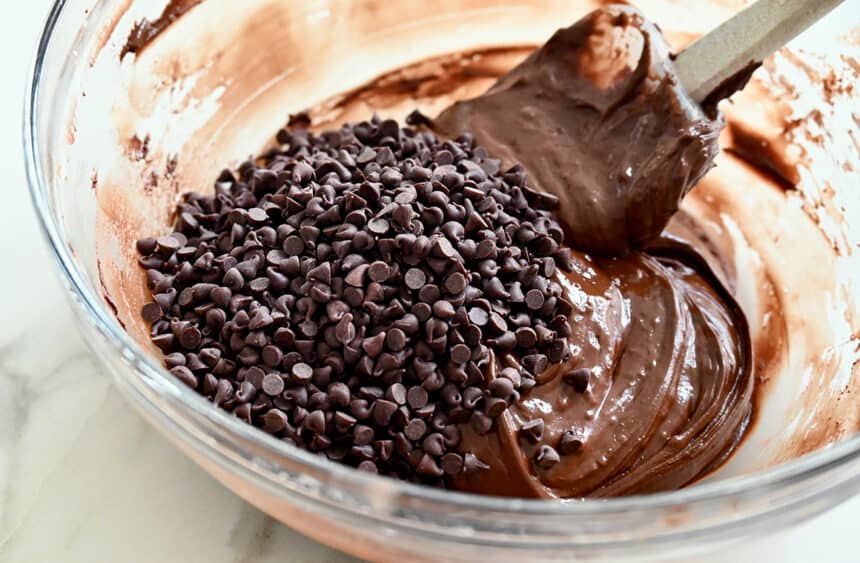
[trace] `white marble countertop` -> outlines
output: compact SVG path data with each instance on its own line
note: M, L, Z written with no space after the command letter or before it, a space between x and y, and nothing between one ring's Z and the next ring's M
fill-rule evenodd
M0 207L0 253L4 265L0 270L0 348L0 563L64 562L69 563L115 562L144 563L319 561L344 561L350 559L300 536L234 496L166 442L127 406L83 343L31 211L22 162L19 124L25 73L49 0L32 0L17 4L0 40L1 64L6 83L0 91L0 175L4 180L4 202ZM860 560L854 535L860 516L859 497L795 529L750 546L719 554L717 560L806 562L811 561L847 562Z

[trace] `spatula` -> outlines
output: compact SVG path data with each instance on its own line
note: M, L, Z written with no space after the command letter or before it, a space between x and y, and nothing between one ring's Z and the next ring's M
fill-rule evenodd
M706 100L714 101L713 93L720 97L727 96L743 85L746 72L820 19L844 0L757 0L717 27L694 42L677 56L675 64L681 83L693 99L700 103ZM730 84L739 77L741 83L734 87Z

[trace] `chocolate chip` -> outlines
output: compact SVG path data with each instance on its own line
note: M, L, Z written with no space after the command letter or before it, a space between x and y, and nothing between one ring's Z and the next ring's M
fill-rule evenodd
M493 395L493 396L505 399L511 397L514 392L514 387L513 383L510 379L502 377L498 377L489 382L488 389Z
M535 375L539 375L546 370L548 363L548 357L543 354L531 354L523 357L521 361L524 368Z
M197 348L201 341L201 331L195 326L186 326L181 329L179 340L182 347L189 350L193 350Z
M380 261L376 261L368 267L368 275L371 280L379 283L383 283L387 281L391 273L390 267L384 262Z
M520 430L520 435L532 444L537 444L542 440L545 426L543 419L535 418L521 425Z
M464 275L459 272L455 272L447 277L445 284L446 291L451 294L458 294L464 290L467 284Z
M534 347L537 343L537 335L534 329L527 327L523 327L516 330L515 334L517 345L523 348L529 349Z
M406 285L409 289L418 290L424 286L426 282L426 275L420 268L411 268L405 273L404 280Z
M441 292L439 287L434 284L429 284L422 287L419 291L419 299L426 303L433 304L440 299Z
M571 430L566 430L561 436L558 443L557 450L562 455L570 455L581 449L583 445L583 441L578 434Z
M356 287L364 287L365 283L365 276L369 268L369 264L360 264L349 272L344 279L347 284Z
M467 452L464 456L464 468L465 472L470 473L486 470L490 468L490 466L478 458L472 452Z
M314 410L307 415L302 424L306 429L315 434L322 434L326 431L325 413L321 410Z
M554 466L560 461L560 457L557 451L549 445L541 445L536 454L534 460L537 466L542 469L548 469Z
M428 477L440 477L444 474L442 470L438 465L432 456L425 454L421 459L416 468L416 472L420 475Z
M468 315L469 320L473 323L478 326L485 326L489 320L489 315L487 311L481 308L474 307L469 310Z
M457 364L464 364L471 359L472 350L467 345L463 344L458 344L453 347L450 352L451 360Z
M157 239L154 237L146 237L136 241L136 248L139 254L146 256L151 254L155 251L157 244Z
M576 392L583 393L587 390L589 383L591 374L591 370L587 368L576 368L564 374L563 379L566 383L572 386Z
M162 309L158 303L154 302L151 302L144 305L141 313L143 320L149 323L153 323L162 317Z
M306 383L310 381L313 375L313 368L309 364L302 362L292 365L291 373L293 378L296 383Z
M172 368L171 367L170 372L179 379L185 384L193 389L196 388L198 383L196 378L190 369L185 366L176 366Z
M289 422L287 415L282 411L278 409L270 409L264 416L264 428L268 431L274 434L283 430L288 426Z
M417 409L424 407L428 402L428 393L422 386L412 386L407 393L407 401L410 407Z
M378 473L378 468L376 463L371 460L365 460L360 462L357 466L358 470L369 473Z
M284 381L279 375L271 373L264 376L262 384L262 389L268 396L276 396L281 394L284 390Z
M536 289L531 289L533 290L528 291L525 297L525 301L527 305L530 309L535 310L539 309L543 306L544 302L544 296L542 292Z
M376 358L383 350L386 337L386 332L381 332L373 337L365 338L362 342L362 348L370 358Z
M356 332L355 326L352 322L353 318L351 314L347 314L339 321L335 327L335 334L338 341L343 344L349 344L355 338Z
M383 399L377 399L373 404L372 415L375 423L381 426L387 426L393 414L397 409L397 405L390 401Z
M374 218L368 222L368 230L372 233L376 235L383 235L389 231L390 226L387 220L383 218Z
M262 348L261 357L265 364L270 367L276 367L280 365L283 359L283 353L277 346L267 345Z
M442 456L445 452L444 437L439 433L431 433L423 439L421 446L424 451L434 456Z
M156 240L156 245L158 250L168 255L174 252L185 244L179 240L175 232L175 234L158 237Z
M452 319L455 315L456 312L454 306L450 302L446 301L436 301L432 307L433 314L436 318L444 320Z
M502 414L508 408L508 399L493 396L485 399L485 405L484 410L486 415L492 419Z
M283 244L283 250L287 256L299 256L305 251L305 242L299 235L293 235L288 237L287 237Z

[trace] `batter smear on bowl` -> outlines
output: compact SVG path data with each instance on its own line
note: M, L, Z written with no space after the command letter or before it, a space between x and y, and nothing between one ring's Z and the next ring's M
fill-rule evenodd
M176 210L175 232L137 242L154 300L141 311L172 373L221 407L278 438L357 468L423 483L488 494L554 498L621 495L679 488L717 468L738 445L750 416L753 379L749 332L741 310L706 263L686 242L661 233L683 198L709 168L716 154L721 118L691 101L677 85L667 46L657 29L633 9L608 7L561 31L481 97L456 104L433 119L414 112L407 127L377 117L317 134L300 118L278 133L276 146L235 170L222 171L212 194L186 193Z

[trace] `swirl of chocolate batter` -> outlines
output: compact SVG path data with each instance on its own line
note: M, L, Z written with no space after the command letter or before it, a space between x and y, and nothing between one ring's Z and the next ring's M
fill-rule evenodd
M552 367L540 377L536 386L497 420L496 432L481 437L465 427L462 445L490 466L489 470L461 476L453 484L456 488L488 494L531 497L614 496L679 488L719 466L737 445L750 414L752 385L751 354L747 326L742 312L699 256L686 244L664 237L645 253L636 252L621 258L593 259L575 252L574 269L562 282L575 309L570 340L574 357L566 364ZM541 445L557 447L567 430L582 445L546 470L532 462ZM564 375L577 368L590 369L589 385L583 394L566 381ZM522 425L539 418L544 422L543 436L534 443L520 433Z
M434 120L432 126L446 136L470 130L489 153L524 165L533 186L560 196L562 218L574 258L574 270L561 280L576 310L572 318L571 360L542 374L537 385L497 420L495 431L482 436L464 427L461 447L490 465L487 470L456 477L450 485L461 490L497 495L555 498L633 494L678 488L696 480L721 464L738 444L750 416L753 377L749 330L739 306L692 247L661 234L683 197L713 164L721 123L690 100L676 81L667 44L656 27L631 8L614 6L596 11L568 29L560 30L542 47L480 97L453 105ZM556 464L537 464L536 455L546 445L563 452ZM589 378L573 385L566 373L584 368ZM522 432L523 425L541 428L537 420L543 421L542 431ZM500 357L495 364L513 363L513 358Z

